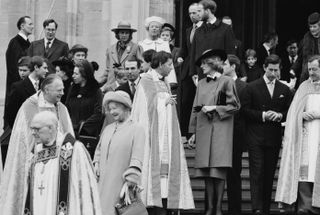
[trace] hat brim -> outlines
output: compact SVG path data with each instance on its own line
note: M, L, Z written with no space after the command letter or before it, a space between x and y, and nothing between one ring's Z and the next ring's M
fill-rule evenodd
M106 106L111 102L115 102L120 103L127 107L131 109L132 107L131 100L128 101L122 97L118 95L114 92L111 92L106 94L103 102L104 106Z
M132 32L136 32L138 30L131 28L114 28L110 30L114 32L121 30L127 30Z
M201 66L202 60L215 56L220 57L222 61L225 61L227 59L227 55L225 51L220 49L213 49L208 51L206 51L196 60L195 64L200 67Z
M86 48L75 48L77 49L72 49L69 51L70 53L83 52L87 53L88 51L88 49Z

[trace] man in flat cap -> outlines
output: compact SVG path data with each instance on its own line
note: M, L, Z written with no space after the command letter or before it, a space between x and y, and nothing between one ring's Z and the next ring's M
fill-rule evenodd
M107 84L111 84L115 81L114 68L124 68L125 61L138 61L142 62L142 54L143 50L140 46L132 41L132 34L138 30L131 28L131 24L126 21L119 21L117 28L113 28L112 30L115 34L115 36L118 41L107 49L106 56L106 70L108 78Z
M301 83L309 78L309 76L307 68L307 62L309 57L320 53L320 15L317 11L308 16L308 22L309 30L304 36L300 43L299 48L298 59L292 67L290 73L296 75L297 79Z

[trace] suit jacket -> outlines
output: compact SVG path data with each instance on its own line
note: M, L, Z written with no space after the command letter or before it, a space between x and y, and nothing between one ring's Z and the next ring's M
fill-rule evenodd
M129 84L129 81L125 83L126 84L121 85L115 89L116 91L120 90L124 91L128 93L131 99L131 101L133 101L134 95L135 94L132 94Z
M239 151L243 151L246 149L245 138L246 127L244 113L243 115L242 108L243 107L241 107L239 112L237 112L234 116L234 125L233 142L233 146L235 150ZM235 85L236 89L240 102L241 105L242 105L244 97L244 91L247 85L246 82L240 80L242 79L238 78L235 81Z
M123 68L126 61L138 61L143 62L142 52L143 53L142 47L137 44L130 41L127 46L127 47L122 56L121 59L118 59L117 44L118 43L113 44L110 48L107 49L106 56L106 69L108 73L108 79L107 83L109 84L114 82L115 81L114 70L114 64L120 64Z
M185 41L182 46L180 50L179 56L183 58L184 60L181 71L180 80L183 80L188 76L189 72L189 63L190 57L189 55L191 47L190 36L192 28L192 26L186 29L186 36Z
M10 127L12 128L18 111L25 100L31 96L36 93L36 91L32 83L28 77L23 80L13 83L12 86L10 93L8 97L8 102L6 110L4 114L4 117L7 121Z
M288 54L286 54L281 57L282 70L281 68L281 80L286 80L284 81L290 82L290 72L291 68L293 65L290 61ZM297 76L297 80L299 80L300 76L299 74L296 74ZM299 60L297 59L295 62L296 62ZM298 76L299 75L299 78Z
M280 121L285 121L287 112L291 102L292 98L292 94L290 90L287 86L276 80L274 88L273 97L271 97L266 84L263 77L248 84L248 86L246 87L242 105L242 110L246 119L247 129L247 141L248 145L253 144L258 145L271 146L275 146L280 147L282 140L282 133L281 122L275 122L267 121L263 122L262 115L263 111L273 110L282 114L282 120Z
M53 61L57 60L61 57L63 56L68 57L69 49L69 48L68 44L62 41L55 38L49 50L46 58L48 59L49 63L48 68L49 66L49 72L51 73L55 73L55 69L53 65L52 64ZM44 39L40 39L32 42L28 50L28 55L32 57L33 56L38 56L45 57L45 41Z
M18 71L17 63L20 58L27 55L27 50L30 46L30 42L28 41L27 41L18 34L13 38L9 41L8 47L6 51L6 56L7 76L7 82L6 89L8 94L9 92L12 84L17 81L21 80Z
M268 51L266 49L263 45L263 44L263 43L259 45L261 46L258 46L256 51L257 61L257 65L261 68L263 68L263 66L265 59L268 55ZM270 54L275 54L275 49L271 49L269 50Z

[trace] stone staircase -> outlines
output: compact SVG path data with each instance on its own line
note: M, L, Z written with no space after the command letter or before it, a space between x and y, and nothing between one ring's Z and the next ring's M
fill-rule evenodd
M194 198L196 209L188 211L182 211L181 214L189 215L203 214L205 206L205 202L204 191L205 188L204 181L196 178L194 178L194 157L195 153L194 150L185 149L186 155L189 171L192 187ZM250 187L249 176L249 169L248 152L244 152L242 160L242 170L241 174L242 180L242 214L252 214L251 205ZM224 214L226 214L228 210L228 201L226 189L224 193L223 203L222 205ZM271 214L277 214L279 210L278 211L277 203L272 202L271 207ZM273 187L273 192L272 199L274 199L277 179L278 173L278 168L277 168L274 182Z

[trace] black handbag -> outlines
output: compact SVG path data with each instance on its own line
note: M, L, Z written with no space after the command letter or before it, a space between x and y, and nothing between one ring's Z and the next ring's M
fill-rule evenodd
M77 135L77 139L81 142L83 143L90 155L93 160L95 150L99 141L99 136L92 136L81 134L83 125L84 125L84 123L83 121L80 125Z
M146 208L142 201L137 192L134 191L130 188L128 188L128 193L124 195L129 195L130 196L131 204L127 205L125 204L124 200L125 196L124 197L120 199L119 203L115 205L115 209L116 209L118 215L148 215L147 209Z

